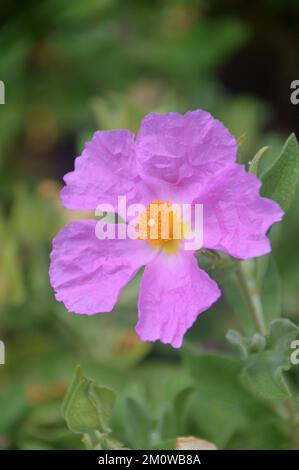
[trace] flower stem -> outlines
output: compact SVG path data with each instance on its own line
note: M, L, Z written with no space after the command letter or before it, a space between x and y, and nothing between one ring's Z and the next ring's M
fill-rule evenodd
M292 399L292 397L290 397L285 401L285 405L288 415L288 419L289 419L291 435L293 443L294 449L299 449L299 430L298 415L297 410Z
M259 294L255 287L255 282L250 275L250 271L245 271L241 261L236 271L237 278L245 298L254 324L256 329L261 335L266 336L267 330ZM295 449L299 449L299 425L297 409L291 396L283 403L285 411L288 418L290 429L290 433L294 448ZM276 407L273 408L277 411Z
M259 295L251 289L251 283L244 271L241 261L236 271L236 275L248 306L253 322L258 332L264 336L266 335L267 331L265 322L262 310L260 303Z

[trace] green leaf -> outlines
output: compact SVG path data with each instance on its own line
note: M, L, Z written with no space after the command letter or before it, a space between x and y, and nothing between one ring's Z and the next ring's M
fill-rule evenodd
M227 332L226 337L226 339L232 344L236 346L239 350L242 358L247 358L249 354L249 347L250 343L248 339L242 335L237 331L232 329L231 329Z
M282 306L281 291L281 283L277 265L272 255L266 255L257 259L258 282L260 286L260 294L263 313L267 326L269 326L272 320L279 318L281 315Z
M288 369L282 365L281 358L271 353L267 352L257 356L252 356L249 360L247 365L244 369L242 375L243 382L245 386L260 398L273 401L278 401L286 399L290 394L285 379L282 374L282 371Z
M90 382L89 391L89 397L92 402L96 408L100 419L100 424L99 428L104 432L110 432L109 422L111 414L115 401L115 394L108 388L96 385L94 382Z
M261 159L265 153L270 148L267 146L265 146L258 150L251 162L249 162L249 172L253 174L258 175L259 165Z
M172 403L168 403L162 407L159 418L158 423L157 432L158 430L159 440L166 440L176 438L178 430L177 429L177 422L175 413L174 408Z
M298 336L299 331L299 327L290 320L285 318L280 318L282 319L277 319L271 322L268 341L267 342L267 346L277 352L284 354L286 358L289 358L291 350L290 347L291 342Z
M127 440L131 447L135 449L148 449L150 446L150 439L151 421L150 417L140 402L135 399L131 397L126 397L124 401L123 413L124 425L125 432Z
M260 450L285 450L289 448L291 444L289 438L287 426L283 425L280 417L269 413L268 415L260 416L256 419L252 420L246 431L235 436L230 442L228 446L229 449L244 449L253 450L251 449Z
M196 352L191 350L185 350L184 355L186 366L190 371L195 383L195 390L189 403L189 413L188 420L193 434L196 434L216 443L222 449L234 434L247 427L249 418L249 409L252 414L252 411L254 399L243 386L240 380L240 375L242 367L242 362L239 358L221 353L222 354L216 354Z
M226 335L226 339L232 344L236 346L239 350L243 359L247 359L250 353L253 352L262 351L265 347L266 342L264 337L260 333L256 333L251 337L248 338L241 335L238 331L230 329Z
M174 412L176 416L177 426L181 433L188 433L188 412L190 408L190 402L192 399L192 395L194 391L194 386L188 386L177 394L174 400Z
M278 319L271 322L269 334L266 339L266 348L264 351L254 354L247 359L246 364L242 372L242 379L244 384L255 394L259 397L266 400L277 401L287 399L290 395L290 391L282 372L289 370L291 366L290 359L291 350L290 345L293 340L297 337L299 329L294 323L286 319Z
M285 143L278 158L270 169L262 176L263 184L261 190L261 195L268 198L275 200L285 212L288 208L293 198L299 178L299 162L298 143L295 134L291 134Z
M64 417L70 430L75 433L88 433L97 430L104 432L110 432L109 421L111 413L115 400L115 395L110 389L96 385L95 383L83 375L80 368L78 366L73 381L65 397L62 409Z

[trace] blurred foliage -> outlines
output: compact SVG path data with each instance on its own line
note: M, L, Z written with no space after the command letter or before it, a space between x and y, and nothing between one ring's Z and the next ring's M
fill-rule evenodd
M240 330L231 342L252 346L254 332L244 297L236 282L234 261L224 259L216 263L200 254L199 261L220 283L225 296L199 319L188 334L183 351L176 351L164 345L140 342L133 328L136 321L136 302L140 275L125 288L113 313L88 318L67 313L63 305L56 302L48 280L48 259L52 238L66 222L91 215L63 209L59 200L62 174L72 168L74 158L95 129L128 128L137 131L141 117L150 111L184 111L200 107L208 110L225 124L239 141L239 161L249 164L262 146L270 147L259 159L257 174L263 175L272 167L272 182L282 174L280 152L285 136L285 127L275 123L273 104L256 96L249 87L244 93L228 90L221 79L224 68L245 51L253 37L261 42L255 29L266 30L257 18L249 20L240 13L232 14L235 2L188 0L84 0L28 0L19 8L12 2L2 0L0 10L0 79L5 82L6 104L0 106L0 244L0 338L6 345L6 365L0 367L0 448L35 449L83 448L80 435L71 433L66 426L60 407L77 364L101 386L114 389L116 402L110 417L114 440L128 447L161 448L171 447L177 436L193 435L213 442L220 448L289 448L297 444L291 442L288 418L279 401L275 412L271 403L244 382L244 368L252 386L260 375L252 363L246 364L242 358L232 354L224 333L229 329ZM298 189L283 222L271 231L274 258L263 257L254 264L267 325L282 314L298 324L299 306L299 275L298 262L299 212L296 204L299 194ZM267 0L268 25L279 24L286 11L292 17L294 36L299 29L298 2ZM298 397L299 369L294 366L286 379L292 382L294 397ZM276 358L276 345L265 350L255 350L254 354L267 354L265 360ZM234 84L241 69L231 67L229 71ZM260 81L265 70L254 70L253 75ZM292 183L296 166L287 174ZM293 57L290 52L286 58L291 63ZM290 98L284 88L285 100Z

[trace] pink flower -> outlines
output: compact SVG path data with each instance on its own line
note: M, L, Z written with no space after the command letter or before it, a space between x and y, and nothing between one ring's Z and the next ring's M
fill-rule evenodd
M266 234L270 226L281 219L283 212L275 202L259 196L261 183L257 177L246 172L243 166L236 163L237 144L234 138L222 124L205 111L197 110L182 115L178 113L159 114L153 113L146 116L142 122L137 138L128 130L97 131L75 162L75 170L64 177L65 185L61 193L63 204L70 209L93 210L101 203L117 204L118 195L126 195L128 203L149 204L154 201L170 201L174 203L203 203L204 218L203 247L223 251L241 260L262 255L272 250ZM194 323L198 315L210 307L221 296L217 284L198 265L193 251L184 251L183 245L179 243L173 251L165 249L171 241L160 240L158 246L150 240L99 240L95 234L96 220L85 220L68 224L55 236L51 258L50 275L51 283L56 292L56 299L63 302L69 311L81 314L92 314L111 311L116 303L120 291L135 275L141 267L146 266L142 277L138 302L138 321L136 329L142 340L170 343L174 347L180 347L186 330Z

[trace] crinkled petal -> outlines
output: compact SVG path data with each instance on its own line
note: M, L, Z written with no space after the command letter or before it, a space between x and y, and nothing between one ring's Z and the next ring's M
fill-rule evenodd
M100 240L96 237L95 230L97 220L85 220L71 223L62 228L53 241L53 247L49 274L51 283L56 293L56 299L63 302L69 311L82 314L94 314L100 312L107 312L112 310L117 300L121 288L129 282L141 266L153 258L153 251L145 241L127 239L123 240L112 240L108 239Z
M259 256L268 253L271 249L270 242L267 236L267 232L271 225L281 219L284 213L276 202L260 196L259 191L261 183L257 177L245 171L242 165L236 164L219 178L214 178L208 191L199 198L199 202L203 203L203 233L203 247L224 251L235 257L242 259Z
M116 207L118 195L125 195L129 203L136 199L138 203L141 197L138 195L140 178L138 177L135 159L134 140L134 134L126 130L114 130L112 131L96 131L91 140L87 142L83 151L82 155L75 159L75 169L64 176L65 186L61 192L61 197L65 207L70 209L93 210L101 203L109 203Z
M220 297L220 291L216 283L202 270L198 266L193 253L181 252L176 256L168 256L162 253L146 266L142 279L138 303L138 321L136 330L142 340L147 341L159 340L164 343L168 343L177 348L182 345L183 337L188 328L193 324L199 314L210 307Z
M162 114L152 113L146 116L143 120L137 138L137 151L136 155L139 172L145 182L163 196L178 196L176 202L190 202L191 194L205 187L209 180L235 161L237 146L235 139L223 125L222 123L212 117L210 113L202 110L196 110L185 114L173 113Z

